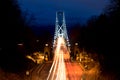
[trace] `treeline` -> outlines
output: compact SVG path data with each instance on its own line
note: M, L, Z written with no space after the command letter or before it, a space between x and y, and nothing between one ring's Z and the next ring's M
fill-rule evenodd
M29 67L29 61L27 61L25 57L27 53L28 54L31 54L36 51L43 51L44 47L47 42L51 45L52 39L53 37L50 32L52 29L51 30L51 25L49 26L38 26L31 25L35 18L34 19L34 15L30 14L28 11L22 12L19 5L17 0L1 0L0 5L2 5L1 9L0 20L0 54L0 67L5 69L6 70L17 71L24 70ZM49 29L47 31L46 27ZM26 17L30 16L29 17L29 18Z
M120 71L119 66L120 68L119 57L120 57L119 54L119 33L120 21L119 23L120 19L120 1L118 0L111 0L111 4L108 6L106 8L105 12L98 16L92 16L88 21L85 26L77 25L73 26L75 27L74 30L75 28L77 29L73 31L74 36L70 36L74 38L76 36L78 37L74 40L76 40L80 42L79 46L82 48L85 48L87 51L92 52L98 53L99 57L100 57L99 60L101 65L101 69L104 71L111 72L115 72L116 74L120 72L119 69ZM78 34L80 35L75 35ZM102 55L102 59L101 57Z
M0 17L0 38L1 36L0 41L0 67L6 70L15 71L20 71L25 69L30 66L26 63L29 61L26 60L25 55L28 54L32 53L35 49L36 38L33 32L29 27L25 20L26 20L24 16L23 18L22 12L19 7L18 4L17 0L1 0L0 5L2 5L2 7L0 8L2 8L0 12L1 12Z

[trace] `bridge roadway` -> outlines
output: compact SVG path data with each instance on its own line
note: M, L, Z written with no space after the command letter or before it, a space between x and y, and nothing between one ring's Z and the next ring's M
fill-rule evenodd
M32 70L30 75L29 80L46 80L49 73L50 67L51 69L52 61L48 61L48 62L43 63L45 64L35 66ZM67 80L81 80L81 76L83 71L79 64L75 62L65 62L66 68L66 72Z
M79 63L75 62L73 62L67 61L69 62L65 62L66 68L66 76L67 80L81 80L82 74L83 74L83 70Z
M29 80L46 80L47 77L52 64L52 61L49 61L42 64L43 65L39 64L37 65L31 70Z

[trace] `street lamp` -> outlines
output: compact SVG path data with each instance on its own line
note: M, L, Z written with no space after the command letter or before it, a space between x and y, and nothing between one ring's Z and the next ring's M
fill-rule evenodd
M45 46L48 46L48 44L45 44Z
M78 45L78 43L75 43L75 45Z
M30 72L27 70L26 72L27 80L30 80Z

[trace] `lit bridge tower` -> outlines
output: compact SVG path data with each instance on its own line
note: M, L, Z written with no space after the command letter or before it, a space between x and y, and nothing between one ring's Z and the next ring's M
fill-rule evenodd
M56 11L56 16L55 31L54 35L53 50L54 55L53 60L53 62L48 75L47 80L67 80L67 76L65 76L69 74L66 74L66 68L65 63L66 65L65 61L66 62L68 63L70 60L70 46L68 37L67 32L65 20L65 16L63 11L58 11L57 13Z
M70 45L67 33L66 24L65 19L65 15L63 11L57 11L56 14L56 18L55 27L54 40L53 45L53 49L56 45L56 42L58 37L63 37L65 41L67 47L70 53Z

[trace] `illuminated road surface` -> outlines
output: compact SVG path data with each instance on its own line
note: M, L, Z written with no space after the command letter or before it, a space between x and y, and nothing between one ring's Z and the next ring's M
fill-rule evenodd
M65 62L66 68L66 73L67 79L65 80L81 80L81 76L83 72L79 64L74 62L74 63L69 62Z
M44 66L39 74L39 79L37 80L46 80L46 79L48 75L48 73L52 64L53 63L46 63L46 65L44 65Z
M53 62L48 63L50 62L44 64L41 66L37 66L33 71L31 75L31 76L30 80L81 80L81 76L83 72L79 64L75 62L70 62L69 60L70 58L69 53L66 46L65 45L64 39L60 37L59 39L58 37L57 45L55 49Z
M82 68L80 67L80 64L77 63L75 62L69 62L69 61L68 62L65 62L65 69L67 70L65 72L66 73L65 76L67 77L64 79L63 80L81 80L81 76L83 72ZM54 74L51 72L51 75L50 75L51 78L47 79L47 78L43 79L43 80L52 80L53 79L53 80L60 80L60 78L58 79L56 78L57 77L57 75L60 75L61 74L55 73ZM54 78L51 77L54 76ZM61 73L63 72L61 71ZM62 78L64 78L64 76ZM42 80L41 78L40 80ZM48 75L48 73L47 74ZM43 74L43 75L45 75ZM62 66L62 65L61 65ZM58 67L57 67L58 68ZM62 79L61 80L62 80Z
M52 64L52 62L47 62L45 63L41 66L42 65L38 65L35 67L34 68L30 74L30 78L29 76L30 79L27 80L46 80L46 79L48 75L48 73Z
M53 62L47 62L44 64L42 65L44 66L38 65L35 67L34 68L32 71L33 72L29 75L27 80L47 80L47 76L49 75L49 71L51 67L52 63ZM66 70L66 75L65 73L66 77L66 80L80 80L82 74L82 70L79 64L75 62L74 63L72 62L73 63L69 62L65 62ZM53 74L56 75L57 75L57 73ZM55 80L54 78L53 80Z
M72 63L69 61L70 57L69 53L65 44L65 42L63 38L61 37L59 37L57 41L55 50L54 55L54 59L48 75L47 80L80 80L81 78L82 73L82 69L81 69L79 64L75 63Z

